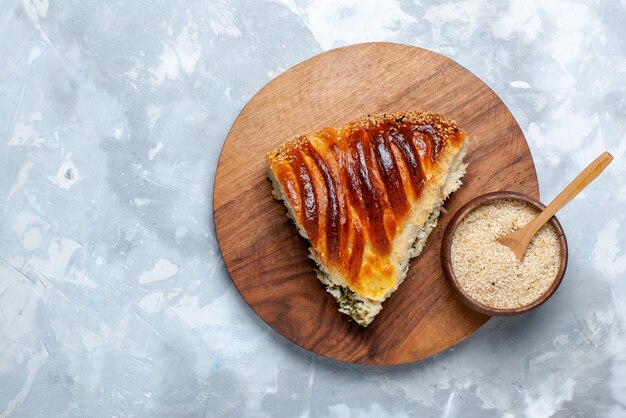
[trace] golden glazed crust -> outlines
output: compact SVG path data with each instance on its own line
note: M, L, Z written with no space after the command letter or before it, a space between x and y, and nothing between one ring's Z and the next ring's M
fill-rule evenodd
M431 193L428 182L444 182L449 162L465 140L465 135L453 121L429 112L406 112L369 115L353 121L338 129L326 128L314 134L303 135L287 141L267 155L268 167L275 181L279 183L299 230L312 242L311 254L335 283L347 287L360 296L374 300L383 300L398 286L400 272L394 260L394 240L401 232L412 208L418 204L424 193Z

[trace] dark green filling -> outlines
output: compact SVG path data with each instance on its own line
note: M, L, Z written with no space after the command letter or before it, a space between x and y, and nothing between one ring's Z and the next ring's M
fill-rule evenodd
M323 279L322 281L329 293L334 296L339 306L339 311L348 315L358 323L363 326L367 326L366 318L368 313L364 308L364 304L362 300L360 300L358 295L347 287L334 284L328 279L327 275L320 271L318 273Z

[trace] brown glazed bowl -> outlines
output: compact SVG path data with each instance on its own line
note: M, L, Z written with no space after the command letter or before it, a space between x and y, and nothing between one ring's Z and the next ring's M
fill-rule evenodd
M555 216L549 220L555 228L559 236L561 251L560 263L556 278L543 295L531 303L520 307L508 309L494 308L480 303L469 296L459 284L452 268L451 257L451 250L452 240L457 227L469 213L481 205L494 200L503 199L514 199L521 200L530 204L541 210L545 209L545 205L530 197L517 192L505 191L498 191L479 196L471 200L458 210L449 223L443 236L442 245L441 260L444 273L460 300L471 309L490 316L511 316L527 312L538 307L551 297L555 292L562 280L567 266L568 254L567 242L561 225Z

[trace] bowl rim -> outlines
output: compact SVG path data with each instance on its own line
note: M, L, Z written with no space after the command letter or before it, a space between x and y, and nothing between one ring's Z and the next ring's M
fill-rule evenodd
M448 224L442 238L441 257L441 263L445 275L460 300L471 309L490 316L511 316L527 312L537 308L548 300L555 292L562 282L566 270L568 258L568 247L564 231L558 219L554 216L549 220L555 228L558 234L561 251L560 265L555 279L547 290L539 298L527 305L509 309L491 307L478 302L465 292L459 283L452 268L451 257L451 250L452 240L458 226L470 212L482 205L495 200L506 199L521 200L528 203L541 210L545 209L545 205L536 199L518 192L510 191L496 191L477 196L466 203L456 212Z

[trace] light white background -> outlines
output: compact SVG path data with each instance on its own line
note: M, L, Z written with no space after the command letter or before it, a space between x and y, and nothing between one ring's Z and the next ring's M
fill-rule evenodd
M622 1L364 1L351 0L209 1L118 1L1 0L0 11L0 416L328 416L332 417L397 416L497 417L526 416L626 416L626 163L626 2ZM484 80L508 105L526 135L536 164L543 201L549 202L567 182L604 149L616 157L606 173L558 215L569 239L570 261L564 282L555 297L535 312L516 318L493 320L459 346L421 363L391 368L358 367L325 360L288 343L256 317L238 295L224 268L214 235L211 200L217 157L228 129L247 100L269 80L291 66L324 50L352 43L377 40L394 41L429 48L456 60Z

